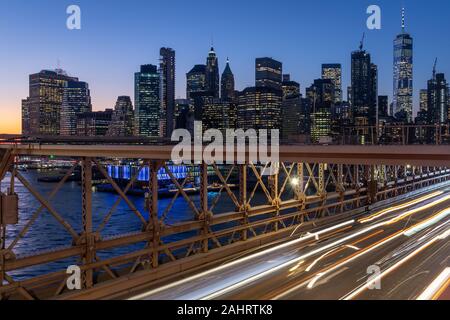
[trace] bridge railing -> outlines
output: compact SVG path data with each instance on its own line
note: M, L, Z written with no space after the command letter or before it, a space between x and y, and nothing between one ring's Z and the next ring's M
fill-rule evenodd
M215 261L242 250L257 246L276 236L287 237L304 229L298 227L359 212L371 204L450 180L450 170L446 169L450 160L448 151L433 148L393 150L363 148L342 150L322 147L309 149L281 148L279 170L271 176L264 176L266 165L249 162L225 165L200 163L189 165L186 176L177 176L177 167L170 162L170 147L131 147L42 146L23 145L12 148L3 148L0 170L2 197L17 195L19 199L18 224L7 224L2 218L0 252L0 297L33 299L54 297L69 294L66 283L69 276L66 272L68 265L77 265L81 271L82 288L86 293L103 287L105 283L118 283L123 279L129 280L139 274L147 282L168 274ZM37 184L34 176L23 170L22 159L48 158L69 160L73 163L46 193ZM79 184L71 187L77 201L67 205L59 198L68 180L79 170ZM119 163L131 163L134 169L127 179L117 179L107 167ZM96 202L95 181L101 181L109 186L112 196L100 205ZM164 190L158 179L162 169L169 182L170 190ZM145 191L145 196L133 196L129 194L137 185ZM416 165L427 161L434 166ZM106 291L116 292L111 286ZM55 236L57 228L62 231ZM138 284L129 281L129 286Z

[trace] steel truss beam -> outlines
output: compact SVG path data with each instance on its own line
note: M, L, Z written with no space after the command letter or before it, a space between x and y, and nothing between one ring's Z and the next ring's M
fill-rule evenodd
M57 146L52 149L16 148L9 152L7 161L3 159L0 174L12 172L10 186L14 189L15 177L40 202L39 206L15 238L1 242L0 257L0 294L2 298L48 298L67 293L65 289L66 274L63 270L17 282L8 273L20 269L75 257L80 258L84 290L90 290L106 280L119 281L123 276L142 272L155 273L166 264L181 261L188 257L195 259L239 243L244 243L263 236L296 229L300 224L331 218L361 208L379 201L450 180L450 171L442 164L438 167L433 166L434 162L428 167L414 166L392 162L372 164L359 163L353 158L347 162L293 161L285 160L274 165L278 168L270 177L263 174L271 164L261 165L249 162L221 167L214 163L209 165L204 162L192 165L198 167L200 185L198 199L188 195L185 188L189 175L182 181L176 178L163 154L163 148L151 157L146 148L131 150L101 150L96 154L90 150L85 151ZM75 162L47 197L41 195L27 179L15 169L15 164L10 160L15 156L35 154L45 155L49 151L58 151L57 155L72 156ZM64 248L23 257L16 257L13 250L43 213L52 215L71 237L73 241ZM81 233L77 232L53 206L51 202L79 164L81 168ZM93 167L111 184L118 196L95 230L93 223L92 198L92 181ZM141 229L109 238L103 234L106 226L112 223L111 218L121 201L125 202L134 216L140 221ZM123 190L109 174L103 165L110 160L104 156L114 154L116 158L136 159L138 169ZM148 217L137 209L136 205L127 195L145 166L149 166L148 193L145 204ZM173 199L163 207L158 197L158 172L163 168L176 188ZM167 223L167 219L172 215L174 201L184 201L192 213L193 220L183 222ZM129 246L135 244L145 244L142 248L116 256L100 259L98 255L100 251ZM208 199L209 175L211 171L221 185L215 198ZM217 203L227 200L235 210L228 212L218 212ZM308 155L301 155L300 159L312 157L313 153L324 159L323 149L315 149ZM286 160L298 155L298 150L289 152L285 148L283 156ZM171 236L189 233L193 235L172 241L164 240ZM239 181L238 190L234 191L229 181L233 176ZM51 292L42 288L54 288ZM432 153L424 153L428 158ZM2 225L2 233L7 229Z

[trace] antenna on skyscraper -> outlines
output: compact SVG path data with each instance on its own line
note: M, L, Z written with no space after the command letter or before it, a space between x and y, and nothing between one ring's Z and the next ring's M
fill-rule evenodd
M406 31L405 30L405 9L406 8L402 7L402 32Z
M365 36L365 32L364 32L360 43L359 50L362 51L363 49L364 42Z

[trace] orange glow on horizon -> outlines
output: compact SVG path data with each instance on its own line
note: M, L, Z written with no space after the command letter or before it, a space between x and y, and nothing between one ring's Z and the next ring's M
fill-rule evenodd
M16 104L13 108L5 106L0 104L0 134L21 134L21 106Z

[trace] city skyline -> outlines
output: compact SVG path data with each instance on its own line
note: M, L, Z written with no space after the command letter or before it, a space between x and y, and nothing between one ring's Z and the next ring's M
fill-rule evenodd
M448 61L444 59L448 54L449 46L433 40L437 35L429 33L443 23L443 19L424 20L417 17L423 10L428 11L433 6L436 14L443 14L446 10L438 10L438 6L423 5L419 6L411 1L378 2L382 10L382 29L378 31L369 31L365 26L367 5L365 1L354 1L354 8L342 13L342 17L348 16L352 18L344 23L344 19L335 23L338 30L348 27L355 29L349 36L326 38L327 43L312 43L313 48L309 50L300 49L309 43L305 32L301 33L305 40L286 42L280 46L280 39L275 39L271 42L261 38L260 32L246 30L242 37L237 37L231 32L212 30L200 30L195 41L195 50L182 46L186 39L176 39L172 36L168 36L167 41L161 40L150 41L151 45L144 51L135 52L130 49L124 49L123 56L127 56L127 61L111 61L117 54L112 53L102 62L100 56L95 60L83 60L86 54L81 51L76 59L70 59L81 48L85 47L88 37L94 35L98 36L99 25L91 21L97 13L104 19L106 12L84 1L78 1L83 13L83 28L79 31L68 31L63 24L57 28L63 29L50 32L47 36L64 34L68 41L76 40L72 48L57 49L52 41L47 43L55 51L50 53L44 51L48 38L36 47L36 59L29 61L16 61L21 57L27 57L31 52L19 53L14 50L23 45L17 43L25 29L29 31L30 25L18 29L18 37L13 37L11 57L8 53L0 53L1 62L14 57L6 69L6 76L1 83L3 99L0 103L0 110L7 115L0 120L0 133L20 133L20 110L21 100L28 95L27 76L43 69L56 69L55 65L49 65L51 59L62 59L61 67L73 75L88 83L91 91L93 110L102 110L113 107L118 96L126 95L133 97L134 86L133 75L141 64L159 64L159 48L163 46L171 47L177 52L176 79L176 98L184 98L186 79L185 75L195 64L204 63L207 56L210 44L212 41L219 60L219 75L223 70L228 56L235 77L236 89L242 90L253 85L254 77L253 63L255 58L269 56L283 63L283 72L291 74L292 80L300 83L302 91L321 75L321 66L325 63L338 63L342 64L343 92L350 82L350 54L357 48L362 33L366 31L365 49L371 54L373 62L378 65L379 79L379 95L389 95L392 102L392 41L401 30L401 4L406 5L407 30L415 40L414 49L414 114L419 110L419 90L427 88L427 80L431 78L432 66L435 56L439 57L438 72L449 73ZM53 22L47 21L49 14L55 14L55 10L66 7L53 1L47 1L49 10L40 18L44 22L35 32L65 21L64 9ZM236 38L236 42L240 43L247 33L255 35L251 42L260 44L255 48L236 51L236 45L230 43L231 38ZM303 26L304 22L285 19L287 24L274 28L275 32L293 25ZM344 43L338 49L323 53L320 48L331 46L339 39ZM12 5L7 14L6 25L12 22L11 18L18 14ZM313 36L321 35L323 31L314 28L306 31ZM236 10L243 10L237 14L248 13L249 9L246 4L243 8L235 6ZM109 10L115 13L120 5L113 1ZM103 43L108 47L113 39L103 39ZM100 44L95 47L99 56L103 48ZM135 9L127 8L125 13L136 14ZM231 9L223 8L219 15L225 15ZM422 35L428 31L430 36L426 40ZM316 56L312 63L308 58L311 54ZM206 39L210 33L214 36L213 41ZM325 17L329 17L329 12L319 12ZM32 15L32 11L25 10L24 15ZM302 4L312 10L313 4ZM97 33L92 33L92 26L97 27ZM126 26L125 30L131 31L134 26ZM23 19L32 25L34 20ZM127 71L130 65L134 67L132 72ZM6 33L6 41L10 38L11 34ZM329 2L330 9L337 6ZM45 5L32 10L42 10ZM111 32L118 27L113 24ZM429 41L429 45L424 44L424 40ZM104 73L105 68L111 73ZM291 55L298 56L294 60ZM95 61L94 65L87 61ZM311 11L314 16L318 13ZM343 93L344 101L347 96ZM101 30L108 33L106 29Z

